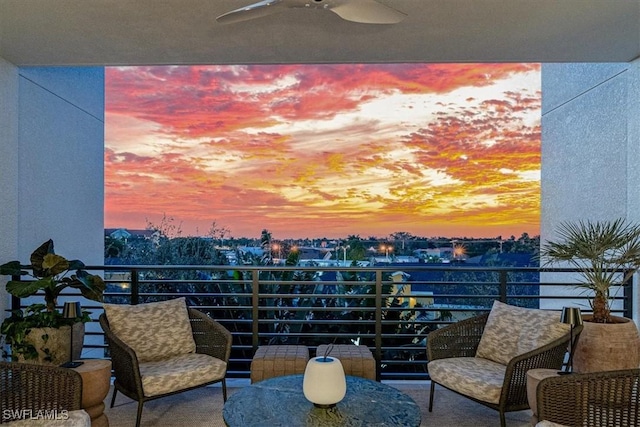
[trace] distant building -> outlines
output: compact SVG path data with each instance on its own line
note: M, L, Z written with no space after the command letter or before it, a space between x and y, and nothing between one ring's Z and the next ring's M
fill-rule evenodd
M105 235L114 239L125 240L138 237L148 239L152 239L157 237L158 231L145 229L143 230L137 229L115 228L105 228L104 231Z
M424 259L427 258L432 258L451 259L453 255L453 248L449 246L443 247L424 249L418 249L413 251L413 253L416 257Z

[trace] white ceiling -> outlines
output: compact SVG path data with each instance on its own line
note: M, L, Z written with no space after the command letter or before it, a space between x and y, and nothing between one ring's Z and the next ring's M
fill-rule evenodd
M409 15L402 23L391 25L368 25L345 21L329 11L310 9L291 9L255 20L225 25L216 22L215 17L228 11L251 4L255 0L0 0L0 56L17 65L106 65L365 62L626 62L640 57L640 0L379 0Z

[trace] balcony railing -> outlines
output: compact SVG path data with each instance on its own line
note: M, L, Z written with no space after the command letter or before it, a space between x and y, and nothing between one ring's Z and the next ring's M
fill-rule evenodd
M189 305L205 312L228 328L233 334L233 347L229 371L230 377L248 377L251 358L257 346L269 344L305 344L314 352L318 345L326 343L357 343L371 348L378 365L379 379L427 379L425 347L429 332L444 325L489 310L494 300L531 308L558 309L565 305L577 305L587 314L590 310L587 294L575 291L576 277L574 269L554 269L487 267L470 267L463 265L438 266L397 264L392 266L361 267L209 266L94 266L87 268L103 274L107 285L104 302L136 304L185 296ZM88 324L85 339L85 353L93 357L108 356L103 334L96 321ZM613 313L631 318L633 282L629 281L614 288ZM103 310L98 302L83 300L83 307L91 311L94 321ZM33 301L13 299L13 308L27 305ZM79 296L65 294L58 304Z

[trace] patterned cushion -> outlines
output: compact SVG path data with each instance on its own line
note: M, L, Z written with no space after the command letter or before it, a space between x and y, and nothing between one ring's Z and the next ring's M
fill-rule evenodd
M464 395L486 402L498 404L502 389L506 370L506 366L500 363L477 357L459 357L457 358L451 358L434 360L428 363L428 371L432 380Z
M560 323L560 313L556 311L549 311L524 308L508 305L495 300L477 350L476 356L498 362L506 365L514 357L543 346L569 333L570 325Z
M135 351L139 363L160 360L187 353L195 353L196 347L189 319L185 297L165 301L134 305L125 305L103 304L111 331Z
M193 353L176 356L168 360L143 363L139 364L142 381L144 395L148 397L155 396L200 385L213 381L225 378L227 363L221 360L205 354Z

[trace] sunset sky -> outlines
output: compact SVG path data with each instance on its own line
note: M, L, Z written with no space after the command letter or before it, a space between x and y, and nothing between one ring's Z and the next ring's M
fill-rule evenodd
M261 229L268 229L276 239L309 237L384 236L403 230L417 236L486 237L539 234L540 211L540 64L410 64L352 65L258 65L224 66L126 67L106 69L105 228L144 229L149 221L158 225L163 215L174 218L183 235L206 235L212 224L229 229L233 237L260 237Z

